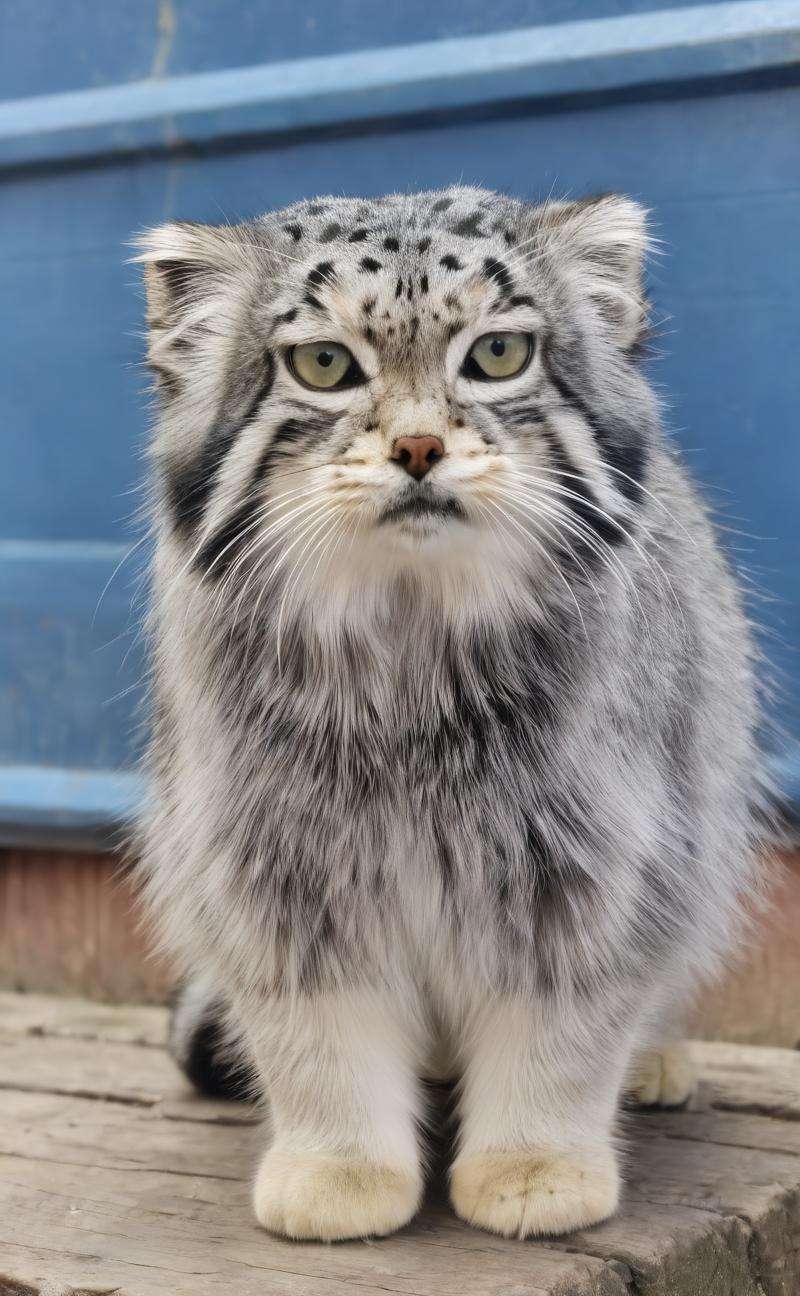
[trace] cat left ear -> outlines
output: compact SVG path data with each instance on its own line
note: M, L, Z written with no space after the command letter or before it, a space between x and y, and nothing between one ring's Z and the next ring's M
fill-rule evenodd
M645 258L652 245L647 226L647 212L641 205L626 197L609 194L574 202L548 202L536 210L543 251L550 253L561 271L577 277L579 288L592 300L615 342L625 351L641 340L647 326L648 308L643 286L643 270Z

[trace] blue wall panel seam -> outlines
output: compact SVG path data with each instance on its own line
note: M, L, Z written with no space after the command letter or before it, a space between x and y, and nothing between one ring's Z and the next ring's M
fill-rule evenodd
M135 82L96 89L25 98L0 103L0 166L210 142L232 135L283 132L521 99L531 100L599 91L609 95L635 87L800 66L800 0L735 0L724 3L560 23L495 33Z

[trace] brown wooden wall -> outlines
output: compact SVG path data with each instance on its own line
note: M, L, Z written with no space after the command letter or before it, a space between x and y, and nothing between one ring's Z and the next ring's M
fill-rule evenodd
M162 1002L170 991L169 970L149 953L136 905L130 873L112 854L68 853L47 850L8 849L0 852L0 988L82 995L117 1002Z
M165 1000L171 984L169 969L150 954L137 910L129 872L113 855L11 849L0 851L0 988L82 995L115 1002L157 1002ZM744 949L737 952L737 963L719 985L702 992L690 1028L697 1036L800 1047L800 854L783 857L777 868L767 911L756 925Z

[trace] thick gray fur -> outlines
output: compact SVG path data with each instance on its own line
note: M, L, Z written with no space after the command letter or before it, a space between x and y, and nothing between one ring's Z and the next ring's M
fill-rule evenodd
M153 796L141 837L145 894L163 941L186 975L226 1002L258 1059L262 1019L312 999L378 986L389 1002L410 1001L426 1024L418 1069L446 1042L446 1070L459 1069L475 1000L529 1002L533 1018L562 1024L565 1075L612 1067L610 1058L639 1051L728 950L755 878L756 816L763 804L753 644L736 581L678 453L665 438L639 353L647 320L640 273L648 242L642 209L621 197L532 206L482 190L459 189L374 200L320 198L236 227L166 226L144 237L152 358L162 405L154 436L153 525L157 542L152 601ZM344 341L370 381L345 393L310 392L295 382L284 361L287 347L314 338ZM470 382L459 359L477 334L502 327L534 335L537 352L526 374L503 383ZM387 457L394 437L418 431L442 436L447 455L417 488ZM381 516L416 489L425 503L399 523Z

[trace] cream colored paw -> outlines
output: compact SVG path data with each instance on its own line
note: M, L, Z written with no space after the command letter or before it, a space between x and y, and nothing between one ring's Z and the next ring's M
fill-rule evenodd
M502 1152L466 1155L454 1162L451 1178L451 1201L458 1215L467 1222L506 1236L521 1238L564 1233L602 1221L615 1212L619 1197L619 1174L613 1150L606 1145L591 1149L568 1152Z
M697 1082L696 1069L688 1047L684 1042L650 1051L639 1058L633 1065L627 1092L635 1103L645 1106L677 1107L687 1102L694 1092Z
M423 1184L418 1173L318 1154L297 1154L270 1149L261 1162L254 1185L253 1204L258 1223L271 1232L295 1239L337 1240L389 1234L406 1224L419 1208Z

